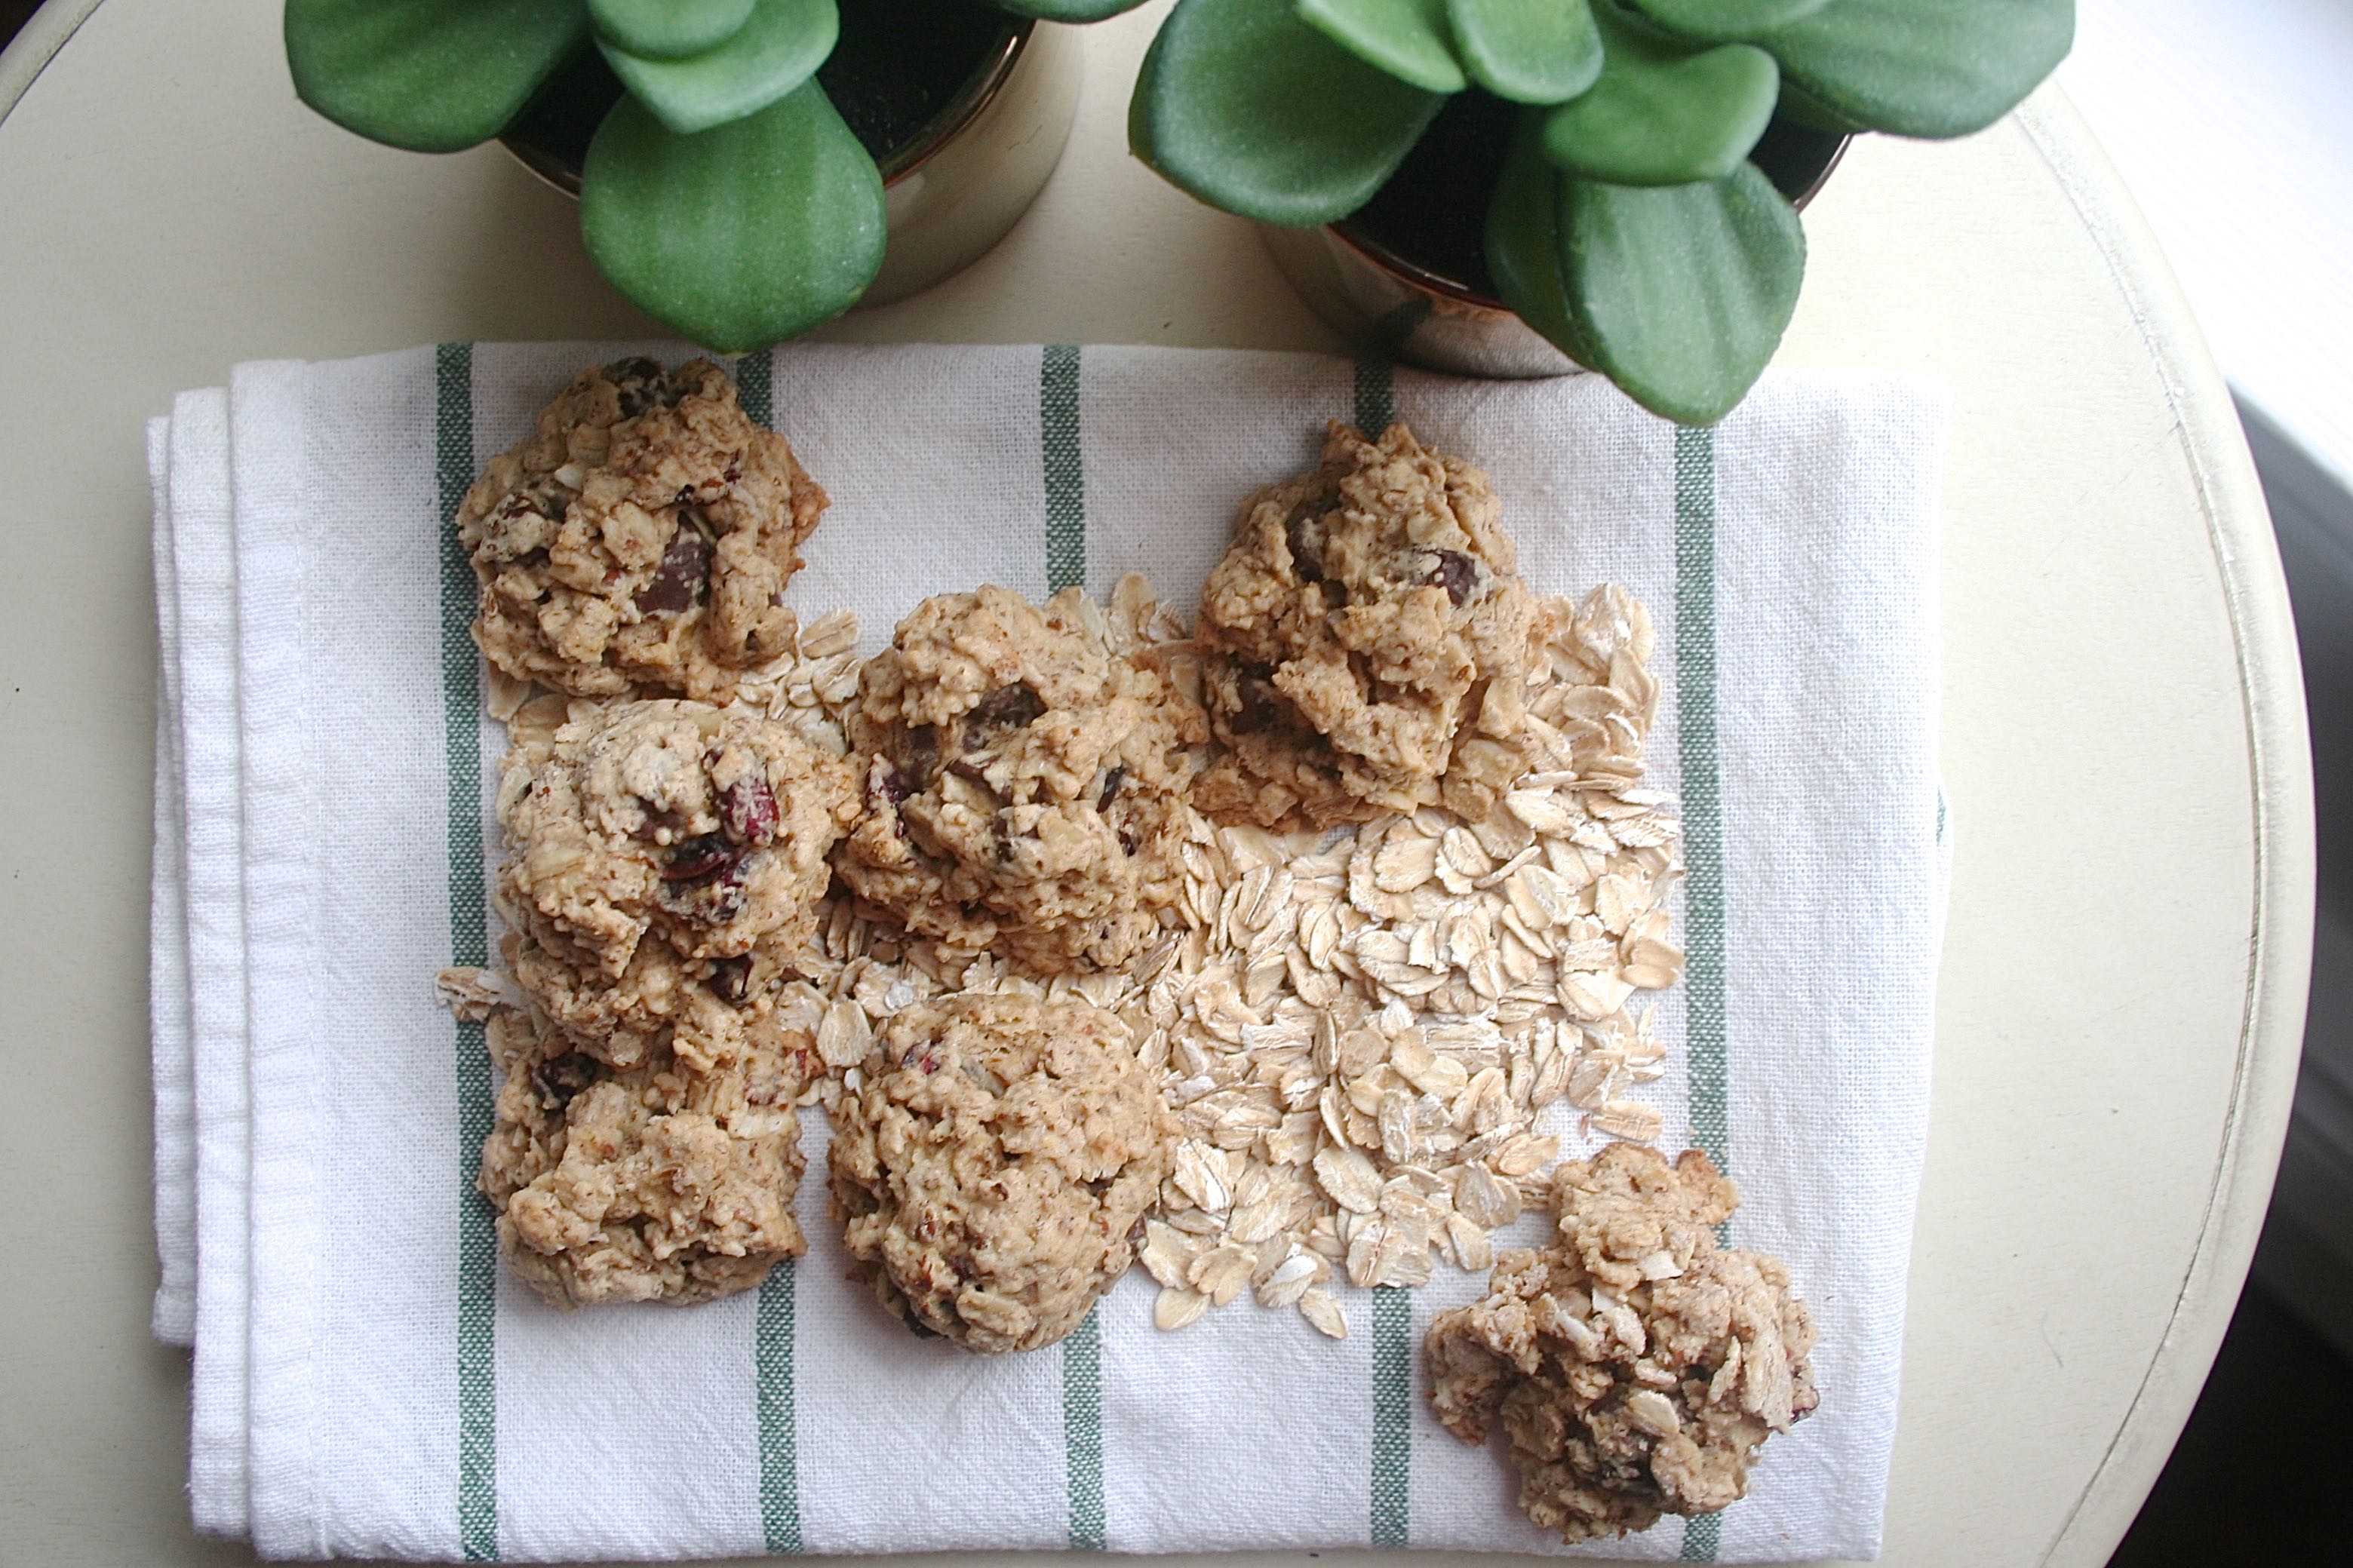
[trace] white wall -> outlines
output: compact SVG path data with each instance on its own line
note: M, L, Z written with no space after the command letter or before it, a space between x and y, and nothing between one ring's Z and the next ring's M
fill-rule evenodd
M2093 125L2165 246L2227 376L2242 395L2349 488L2353 488L2353 0L2078 0L2078 45L2058 79Z

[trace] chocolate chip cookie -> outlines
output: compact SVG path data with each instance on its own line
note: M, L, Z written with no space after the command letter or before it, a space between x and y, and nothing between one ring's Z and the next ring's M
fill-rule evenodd
M607 1301L700 1302L757 1286L775 1264L805 1249L791 1206L803 1167L794 1103L803 1086L798 1058L780 1050L746 1051L718 1072L692 1071L659 1048L628 1068L617 1068L575 1050L561 1032L516 1010L501 1008L489 1020L488 1034L494 1062L503 1074L492 1131L483 1147L478 1184L498 1212L496 1233L509 1265L539 1294L564 1309Z
M1441 1423L1469 1445L1482 1445L1498 1416L1520 1481L1519 1503L1531 1519L1572 1542L1650 1528L1664 1513L1712 1513L1746 1495L1750 1468L1764 1443L1818 1405L1808 1355L1816 1340L1807 1308L1791 1294L1787 1268L1768 1256L1718 1249L1711 1229L1735 1212L1738 1195L1700 1151L1687 1151L1672 1165L1651 1147L1613 1142L1588 1163L1565 1163L1554 1176L1557 1238L1545 1248L1500 1256L1485 1300L1438 1315L1425 1338L1431 1396Z
M627 1067L660 1041L694 1064L725 1056L747 1010L756 1011L812 935L829 879L827 856L856 811L855 773L787 727L750 710L666 698L614 704L559 728L549 742L516 745L501 775L498 810L510 851L496 880L500 909L513 930L505 952L522 989L591 1052Z
M863 1066L863 1086L840 1097L829 1160L832 1191L856 1273L870 1281L881 1303L914 1329L983 1353L1038 1349L1067 1335L1133 1261L1134 1241L1172 1159L1177 1127L1152 1077L1137 1060L1129 1029L1114 1016L1082 1003L1014 995L963 995L896 1014Z
M1193 772L1193 749L1207 738L1200 713L1162 674L1112 652L1100 616L1075 588L1039 608L1006 588L989 586L927 600L899 626L892 646L867 664L847 725L865 790L860 820L836 853L836 868L849 889L917 932L963 949L988 949L1039 973L1116 967L1142 950L1181 888L1182 793Z
M1233 546L1208 577L1197 626L1210 724L1229 751L1201 781L1195 802L1211 816L1270 826L1329 826L1442 802L1470 821L1483 818L1534 756L1524 725L1523 692L1540 646L1540 609L1517 575L1515 550L1498 522L1499 502L1478 468L1419 444L1406 426L1395 424L1377 440L1334 424L1317 472L1263 490L1243 509Z
M757 426L741 409L728 372L705 359L667 374L655 361L638 358L585 371L539 416L537 434L491 461L462 502L455 522L482 590L474 635L490 662L513 677L588 698L660 691L725 701L740 673L789 649L796 621L782 595L828 500L797 462L784 437Z

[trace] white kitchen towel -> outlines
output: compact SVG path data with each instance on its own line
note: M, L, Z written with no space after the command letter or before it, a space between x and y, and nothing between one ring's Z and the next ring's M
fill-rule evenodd
M431 975L490 952L491 787L504 737L482 710L470 574L447 523L468 482L583 363L675 345L449 345L332 364L258 364L174 407L158 486L174 590L159 626L176 668L180 858L158 855L158 908L184 910L195 1166L158 1157L158 1228L168 1269L182 1207L195 1212L194 1507L205 1529L248 1533L265 1554L553 1559L1072 1546L1135 1551L1356 1545L1557 1552L1514 1510L1502 1461L1439 1430L1419 1385L1419 1331L1482 1283L1450 1270L1411 1295L1345 1291L1351 1337L1325 1341L1293 1313L1237 1305L1173 1336L1151 1328L1152 1284L1134 1275L1063 1347L987 1361L909 1338L848 1282L819 1180L800 1194L811 1253L754 1293L702 1307L554 1311L503 1275L471 1179L491 1093L480 1032L434 1005ZM1112 348L794 346L739 365L745 405L783 429L835 500L791 593L806 616L849 605L871 652L923 595L995 580L1034 595L1141 569L1187 609L1250 490L1311 464L1324 421L1400 418L1493 476L1532 582L1556 593L1620 582L1653 609L1665 694L1647 782L1682 797L1689 871L1674 904L1691 963L1661 1014L1674 1068L1654 1089L1671 1146L1707 1147L1745 1191L1733 1239L1785 1258L1820 1324L1820 1411L1767 1448L1750 1496L1715 1520L1666 1522L1597 1554L1740 1562L1877 1552L1926 1106L1941 892L1936 775L1936 519L1945 407L1934 388L1867 374L1776 374L1715 430L1683 431L1641 414L1599 378L1477 384L1297 355ZM181 1057L167 1009L156 1032L159 1120ZM803 1147L822 1171L823 1120L810 1113Z
M158 1191L159 1245L169 1281L176 1257L194 1266L195 1371L191 1424L191 1508L199 1529L242 1531L247 1519L248 1162L247 1001L229 405L225 391L184 393L175 402L165 443L166 483L162 487L171 507L173 637L164 649L166 666L175 670L180 854L176 861L157 853L157 875L175 868L184 924L193 1160L172 1167L174 1178L194 1182L193 1193ZM156 1040L159 1125L167 1113L174 1040L163 1034Z
M147 453L153 510L153 557L158 644L151 889L150 1011L159 1279L152 1308L151 1328L160 1341L185 1347L193 1344L195 1309L195 1110L184 865L185 835L181 791L177 587L169 493L171 420L160 416L147 422Z

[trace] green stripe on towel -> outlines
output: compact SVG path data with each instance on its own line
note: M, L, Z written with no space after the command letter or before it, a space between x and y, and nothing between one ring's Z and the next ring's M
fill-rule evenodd
M1354 385L1354 424L1367 437L1377 440L1388 425L1396 421L1393 368L1386 363L1366 361L1356 363Z
M1093 1310L1065 1340L1063 1353L1063 1408L1067 1479L1069 1542L1073 1550L1101 1551L1105 1548L1106 1521L1101 1415L1101 1344L1100 1309Z
M1046 575L1049 593L1085 584L1087 525L1081 440L1080 394L1081 348L1057 343L1041 350L1039 388L1039 425L1046 516ZM1072 1550L1104 1550L1107 1530L1102 1426L1102 1331L1097 1309L1062 1343L1062 1387L1068 1542Z
M761 1285L757 1298L755 1352L761 1520L765 1551L772 1554L798 1554L803 1551L798 1491L794 1364L796 1262L788 1260L775 1267Z
M1678 1560L1684 1562L1711 1563L1715 1561L1719 1551L1722 1520L1720 1512L1695 1516L1687 1520Z
M771 351L760 351L744 355L735 363L734 371L740 405L753 423L773 429L773 355Z
M1410 1447L1413 1382L1411 1361L1412 1305L1410 1293L1403 1288L1384 1285L1373 1290L1373 1434L1370 1488L1370 1542L1377 1547L1402 1547L1409 1543L1411 1530Z
M1412 1310L1410 1293L1398 1287L1379 1287L1373 1291L1372 1415L1373 1419L1369 1498L1369 1540L1377 1547L1402 1547L1411 1537L1410 1451L1413 1387L1411 1342ZM1353 420L1361 432L1376 439L1396 417L1393 370L1388 363L1365 360L1356 366L1353 391Z
M759 1458L759 1501L765 1549L769 1554L799 1554L802 1546L797 1459L795 1352L797 1264L789 1260L774 1268L759 1288L755 1318L755 1394ZM773 428L773 353L764 350L744 355L734 365L740 405L753 423Z
M446 747L448 890L452 964L480 965L487 962L480 740L481 700L479 656L470 636L478 588L451 522L474 476L472 349L467 342L438 346L436 363L436 468L438 510L431 524L440 540L441 665ZM458 1384L459 1545L465 1561L497 1561L499 1534L496 1489L495 1241L491 1212L475 1189L480 1153L492 1123L492 1085L482 1024L459 1021L454 1025L459 1173L456 1344Z
M1675 433L1676 674L1685 856L1687 1058L1692 1138L1724 1172L1730 1173L1727 1113L1724 845L1718 744L1715 577L1716 494L1713 431L1679 427Z
M1040 423L1045 489L1047 578L1050 594L1071 586L1084 586L1086 525L1079 403L1080 348L1060 343L1043 349L1040 383Z
M1677 706L1684 830L1686 961L1684 978L1691 1137L1722 1172L1730 1173L1727 1092L1724 838L1718 732L1716 621L1716 478L1713 430L1677 428L1674 440L1676 595L1675 616ZM1713 1563L1720 1546L1721 1517L1704 1514L1687 1522L1680 1560ZM1716 1226L1718 1245L1730 1245L1729 1221Z

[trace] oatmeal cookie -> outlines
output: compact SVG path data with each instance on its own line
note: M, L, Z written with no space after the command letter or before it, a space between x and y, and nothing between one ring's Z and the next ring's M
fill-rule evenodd
M661 939L641 942L621 975L613 977L583 966L577 950L565 943L551 948L527 929L512 929L501 940L501 956L523 994L572 1037L576 1048L616 1067L631 1067L658 1050L668 1050L692 1070L712 1071L745 1050L748 1036L778 1027L774 1016L780 985L793 978L798 945L787 942L763 942L744 955L689 960Z
M1204 697L1217 738L1230 749L1200 782L1195 803L1219 820L1321 826L1410 810L1440 801L1469 820L1482 819L1534 757L1524 722L1523 692L1541 642L1540 607L1516 574L1515 549L1498 523L1499 503L1481 471L1419 444L1404 425L1392 425L1377 442L1335 423L1317 473L1261 491L1243 510L1233 545L1207 579L1196 632L1207 659Z
M943 1335L976 1352L1037 1349L1065 1336L1129 1266L1145 1212L1154 1202L1173 1154L1177 1126L1118 1017L1084 1004L1015 995L965 995L899 1012L865 1063L863 1088L840 1097L830 1155L831 1189L857 1274L870 1280L880 1300L919 1332Z
M618 1065L630 1065L660 1036L683 1028L675 1048L696 1063L723 1052L744 1008L756 1008L811 937L829 877L826 856L856 811L854 773L791 730L754 712L665 698L617 704L562 727L547 743L517 745L501 778L499 813L510 851L496 878L500 910L513 929L505 954L522 989L590 1050Z
M1162 674L1110 650L1099 615L1078 589L1065 590L1040 609L1001 586L927 599L898 627L893 645L867 664L847 725L865 784L863 814L835 856L838 871L851 890L918 932L965 949L987 949L1041 973L1117 966L1142 949L1181 889L1182 793L1192 773L1192 748L1207 739L1200 711Z
M757 1286L776 1262L802 1253L805 1243L791 1207L803 1166L794 1103L802 1089L804 1058L782 1051L756 1050L739 1055L723 1072L696 1072L659 1050L628 1069L616 1068L579 1052L547 1021L502 1007L488 1022L490 1047L504 1079L481 1157L479 1186L498 1212L496 1229L503 1254L519 1277L558 1307L627 1300L702 1301Z
M1440 1421L1466 1444L1481 1445L1499 1414L1529 1518L1570 1542L1650 1528L1665 1512L1691 1515L1717 1511L1746 1494L1750 1466L1766 1439L1812 1411L1818 1402L1807 1357L1816 1338L1806 1307L1790 1294L1788 1270L1771 1257L1717 1249L1711 1229L1737 1207L1736 1191L1698 1150L1685 1152L1672 1165L1651 1147L1613 1142L1588 1163L1563 1163L1554 1178L1558 1238L1546 1248L1499 1256L1485 1300L1437 1316L1425 1337L1432 1400Z
M785 438L756 425L742 412L728 372L705 359L667 374L652 360L634 359L585 371L539 416L538 433L490 462L459 507L456 523L482 589L474 637L491 663L508 674L581 696L610 697L641 689L726 701L740 672L790 649L796 621L782 595L828 499L798 464Z

